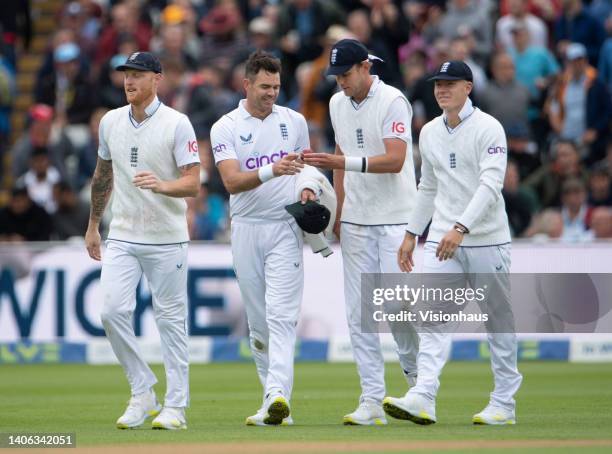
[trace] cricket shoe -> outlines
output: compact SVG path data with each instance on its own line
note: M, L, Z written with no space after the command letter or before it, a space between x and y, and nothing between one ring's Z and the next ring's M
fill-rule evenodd
M265 424L264 420L266 416L266 409L263 407L258 410L256 414L251 416L247 417L245 422L247 426L272 426L275 424ZM289 426L294 424L291 415L283 419L280 425L283 426Z
M281 425L283 421L290 416L290 407L288 402L282 394L278 393L269 395L264 406L266 413L264 416L263 422L268 425Z
M482 411L474 415L472 419L473 424L480 425L512 425L516 424L516 420L514 411L510 411L501 407L490 404Z
M386 425L387 423L386 417L380 404L366 400L361 402L355 411L343 417L343 425L358 425L362 426L379 425Z
M117 420L116 425L118 429L127 429L137 427L143 424L147 418L156 416L160 413L162 406L157 401L155 393L151 389L142 393L132 396L129 401L127 409L121 417Z
M185 414L183 408L175 407L164 407L161 412L152 422L152 429L178 430L187 429Z
M397 419L406 420L422 425L428 425L436 422L435 407L435 402L419 394L407 392L405 396L401 398L387 397L383 400L383 407L385 412L390 416Z

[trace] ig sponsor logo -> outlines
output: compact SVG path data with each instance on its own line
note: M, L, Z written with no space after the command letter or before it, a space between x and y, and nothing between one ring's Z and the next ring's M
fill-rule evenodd
M497 146L492 146L494 147L489 147L487 151L489 155L498 154L504 154L506 153L506 149L505 147Z
M255 156L247 159L245 164L247 169L252 170L256 169L275 162L279 160L288 155L287 152L281 150L280 152L276 153L272 153L271 155L267 155Z

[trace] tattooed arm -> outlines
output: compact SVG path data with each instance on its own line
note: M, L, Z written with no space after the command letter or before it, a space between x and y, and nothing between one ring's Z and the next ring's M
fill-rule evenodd
M90 257L97 261L101 260L100 246L101 240L99 232L99 227L103 213L110 198L113 187L113 176L112 161L102 159L98 157L96 167L92 181L91 190L91 207L88 228L85 237L86 246Z
M143 171L136 174L133 180L133 184L138 188L152 190L153 192L176 198L195 197L198 195L200 187L200 163L195 162L179 167L180 175L179 179L166 181L161 180L153 173L149 171Z

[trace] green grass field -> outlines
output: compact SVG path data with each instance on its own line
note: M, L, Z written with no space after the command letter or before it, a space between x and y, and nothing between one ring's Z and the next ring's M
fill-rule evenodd
M180 432L152 431L146 425L141 429L126 431L115 430L114 422L124 409L129 393L125 377L119 366L52 365L0 366L0 432L76 432L78 446L135 443L285 442L302 443L318 441L356 442L436 440L609 440L606 447L590 446L562 449L556 448L554 452L612 452L612 364L579 364L530 362L519 365L525 379L518 396L517 425L500 427L472 426L471 415L485 407L492 382L488 363L465 363L453 362L445 367L437 407L438 424L425 427L390 419L387 427L345 427L341 425L342 416L355 408L359 393L357 373L353 364L300 363L296 365L294 394L292 404L295 427L244 427L244 418L255 412L260 403L260 388L253 365L241 363L194 365L191 370L191 407L188 411L189 430ZM396 364L387 364L387 391L391 396L405 393L405 383ZM164 386L163 369L158 366L154 369L161 382L155 387L159 398L163 398ZM474 452L471 447L458 446L456 451L445 449L444 452ZM514 450L509 447L502 452L534 452L536 448Z

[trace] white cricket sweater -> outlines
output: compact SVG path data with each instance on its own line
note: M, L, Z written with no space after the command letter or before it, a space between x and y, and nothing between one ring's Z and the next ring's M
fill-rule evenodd
M186 218L186 201L182 198L170 197L135 187L132 181L137 172L149 170L162 180L173 180L181 176L178 167L190 162L199 162L195 135L179 147L185 157L179 158L175 153L177 136L182 137L177 131L181 122L188 122L185 115L161 103L156 111L136 128L130 119L130 105L125 106L108 112L101 121L100 136L111 155L113 171L113 195L111 205L112 218L109 231L108 238L143 244L169 244L189 241L189 237ZM184 162L176 162L181 158Z
M393 137L400 137L404 139L409 132L412 118L412 110L408 101L400 91L376 79L367 98L357 109L343 92L336 93L330 100L330 113L337 144L345 156L367 157L385 154L384 138ZM416 194L416 184L411 140L408 136L404 166L399 173L391 173L379 174L348 171L344 173L344 184L345 196L340 221L362 225L375 225L406 224L415 202ZM401 134L385 131L383 127L390 106L398 98L406 102L407 110L406 118L399 119L403 126Z
M507 157L506 137L502 126L496 119L477 108L454 129L449 131L441 115L425 125L421 131L419 145L422 161L422 171L414 210L411 214L407 230L418 235L422 234L431 219L428 241L438 242L458 221L471 231L464 236L461 246L483 246L503 244L511 241L510 232L503 198L501 193L506 169Z

